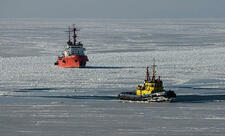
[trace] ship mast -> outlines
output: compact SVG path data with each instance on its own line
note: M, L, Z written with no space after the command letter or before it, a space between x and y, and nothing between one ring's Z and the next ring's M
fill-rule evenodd
M71 30L69 26L68 29L68 31L64 31L69 33L68 38L69 39L67 43L68 45L72 45L71 39L70 38L70 34Z
M156 68L157 65L155 65L155 57L153 60L152 70L153 70L152 82L155 82L156 72L155 68Z
M69 31L68 29L69 35L69 44L71 42L70 39L70 27L68 27Z
M73 35L74 45L76 45L76 39L77 37L76 32L77 30L74 23L73 25Z

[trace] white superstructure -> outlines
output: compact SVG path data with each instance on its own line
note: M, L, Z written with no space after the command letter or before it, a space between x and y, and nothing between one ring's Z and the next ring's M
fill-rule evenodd
M84 55L84 51L87 49L83 48L83 44L80 43L80 42L76 45L67 45L67 47L64 51L64 56L68 56L77 55L83 56Z

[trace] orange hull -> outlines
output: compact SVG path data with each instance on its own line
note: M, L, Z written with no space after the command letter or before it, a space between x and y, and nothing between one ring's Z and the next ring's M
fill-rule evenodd
M87 56L69 56L65 57L59 57L57 61L57 63L58 67L69 68L74 68L85 67L86 65L86 63L88 60Z

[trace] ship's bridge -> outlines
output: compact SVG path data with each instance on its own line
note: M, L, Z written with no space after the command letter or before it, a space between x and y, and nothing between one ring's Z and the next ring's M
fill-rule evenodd
M64 54L65 56L80 55L82 55L80 56L84 55L85 47L84 49L82 44L80 45L75 45L69 46L65 49Z

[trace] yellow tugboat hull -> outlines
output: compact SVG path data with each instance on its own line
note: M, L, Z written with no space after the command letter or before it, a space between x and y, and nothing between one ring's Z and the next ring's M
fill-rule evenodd
M176 96L176 94L172 91L168 90L170 91L166 91L158 93L153 93L149 95L136 95L136 93L134 92L123 92L118 95L118 96L120 100L135 101L151 102L173 102L175 100Z

